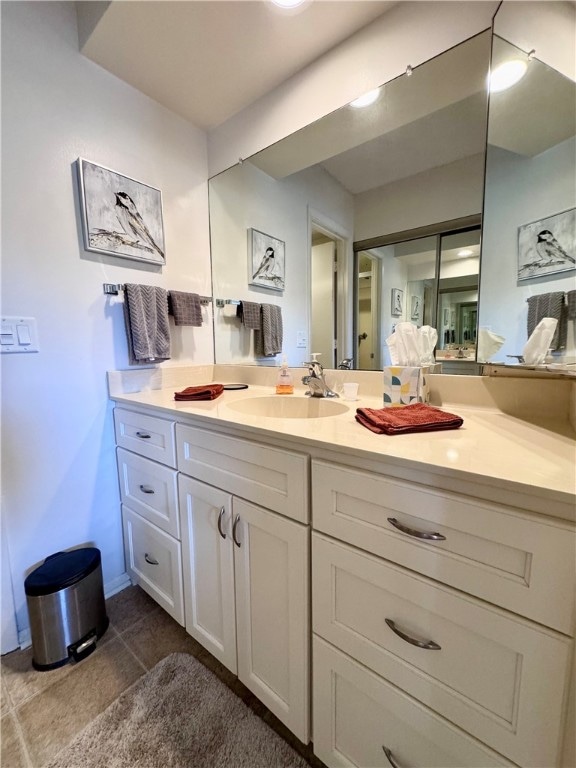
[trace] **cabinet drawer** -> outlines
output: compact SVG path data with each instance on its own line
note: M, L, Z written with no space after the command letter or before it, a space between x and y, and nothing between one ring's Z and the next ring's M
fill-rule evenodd
M306 524L309 519L308 456L274 448L238 438L234 438L197 428L177 424L176 433L178 468L183 473Z
M176 467L176 457L174 435L174 422L151 416L146 415L120 408L114 408L114 416L117 445L154 460L172 467Z
M510 508L442 491L319 461L312 461L313 511L314 528L424 574L570 635L573 633L576 577L576 532L569 524L526 515ZM417 538L423 533L443 535L443 540ZM389 519L410 530L412 534L399 530Z
M133 582L139 585L170 615L180 624L184 626L184 618L181 551L180 542L167 534L123 505L122 510L126 564L127 570Z
M330 768L357 766L359 768L388 768L392 765L414 768L487 768L494 766L512 766L506 760L464 733L367 669L315 636L313 642L314 697L313 702L314 737L314 753ZM385 755L384 748L390 751L390 759Z
M123 503L155 525L176 538L180 540L180 529L177 498L177 471L125 450L118 448L117 452L121 499Z
M314 631L419 700L512 760L526 766L555 765L561 728L565 683L568 678L571 643L569 639L369 555L313 533L313 609ZM414 641L433 646L420 648Z

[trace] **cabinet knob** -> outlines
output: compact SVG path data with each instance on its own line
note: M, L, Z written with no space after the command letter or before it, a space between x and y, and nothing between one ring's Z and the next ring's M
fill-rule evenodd
M144 556L146 561L146 562L152 565L159 565L159 561L157 560L152 556L147 553L146 552Z
M391 628L393 632L406 642L423 649L434 650L441 650L441 646L431 640L421 641L406 634L397 627L394 621L388 618L385 619L386 624Z
M423 540L442 541L446 540L445 536L439 533L431 533L408 527L399 522L396 518L389 517L388 520L393 526L402 532L410 536Z

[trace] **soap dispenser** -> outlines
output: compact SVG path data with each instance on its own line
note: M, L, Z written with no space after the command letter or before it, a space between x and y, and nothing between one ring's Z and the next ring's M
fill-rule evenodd
M276 385L276 394L293 394L294 390L292 376L288 368L287 358L284 354L279 372Z

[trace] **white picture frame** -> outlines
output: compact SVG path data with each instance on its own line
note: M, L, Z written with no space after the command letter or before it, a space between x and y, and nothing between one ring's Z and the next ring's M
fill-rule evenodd
M161 190L80 157L77 161L84 241L84 247L88 251L129 259L163 265L166 261Z
M402 316L403 312L403 290L392 288L391 291L391 315L397 317Z
M518 227L518 281L533 279L576 269L576 207Z
M253 228L248 228L248 284L276 291L283 291L285 287L285 242Z

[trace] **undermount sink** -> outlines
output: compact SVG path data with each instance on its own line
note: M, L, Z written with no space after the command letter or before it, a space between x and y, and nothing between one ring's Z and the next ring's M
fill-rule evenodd
M298 418L303 419L327 417L345 413L349 410L348 406L338 401L324 398L298 397L287 395L273 395L242 400L230 403L229 408L240 413L253 416L277 418Z

